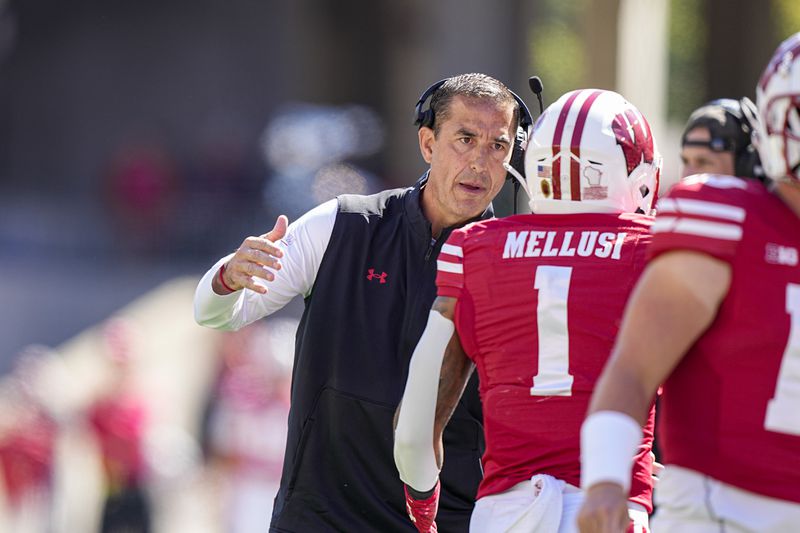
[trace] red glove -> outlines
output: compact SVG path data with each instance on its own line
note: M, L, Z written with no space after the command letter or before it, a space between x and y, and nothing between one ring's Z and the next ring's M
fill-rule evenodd
M431 496L424 500L418 500L409 494L408 487L404 485L407 512L410 518L420 533L437 533L437 527L435 521L438 508L440 489L440 483L437 479L437 483Z

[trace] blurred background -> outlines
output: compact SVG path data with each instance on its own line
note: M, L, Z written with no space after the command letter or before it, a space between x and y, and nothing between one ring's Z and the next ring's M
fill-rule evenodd
M368 193L412 184L424 170L411 113L421 92L438 79L464 72L485 72L503 81L539 113L526 79L535 73L543 79L545 105L569 89L593 86L620 91L649 118L665 160L665 189L677 180L679 136L690 111L711 98L753 96L757 77L779 41L800 28L800 4L795 0L455 0L388 2L369 0L194 0L101 2L97 0L0 0L0 532L133 531L178 532L265 531L282 455L293 338L302 303L294 302L275 317L233 335L194 326L190 300L199 277L217 258L236 248L245 236L267 232L280 212L294 219L309 208L340 193ZM511 213L511 192L505 189L495 203L499 215Z

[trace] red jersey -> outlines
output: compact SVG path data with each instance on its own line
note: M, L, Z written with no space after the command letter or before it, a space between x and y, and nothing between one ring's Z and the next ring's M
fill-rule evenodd
M483 458L485 475L478 492L478 498L506 490L536 474L545 473L579 487L580 483L580 430L597 379L610 354L620 324L626 300L644 266L651 217L626 214L571 214L567 215L523 215L477 223L453 232L438 257L438 295L457 298L455 324L465 352L475 363L479 377L487 448ZM635 465L630 499L651 509L651 474L652 414Z
M689 468L743 489L771 497L800 502L800 271L797 254L800 249L800 219L775 195L770 193L761 182L707 174L677 186L659 204L659 214L653 229L652 256L673 250L695 250L729 263L732 274L730 286L713 323L694 344L664 384L659 423L665 462Z
M112 489L138 485L145 474L145 464L143 452L145 427L147 419L147 411L143 399L131 395L122 394L102 399L91 408L89 418L98 439L107 476Z
M0 436L0 470L6 491L6 497L12 505L18 505L25 495L31 492L49 490L52 473L54 449L57 436L57 425L47 414L35 407L21 414L20 419L8 432Z

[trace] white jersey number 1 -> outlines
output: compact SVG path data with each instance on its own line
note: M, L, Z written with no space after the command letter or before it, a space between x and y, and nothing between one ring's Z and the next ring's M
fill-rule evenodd
M768 403L764 425L765 429L776 432L796 435L800 435L800 285L789 283L786 290L786 311L790 317L790 330L786 347L784 351L773 398Z
M538 372L533 378L533 384L529 394L536 396L571 396L574 377L569 374L569 345L567 311L567 304L572 271L572 267L548 266L537 266L534 286L538 293L537 315L538 335Z

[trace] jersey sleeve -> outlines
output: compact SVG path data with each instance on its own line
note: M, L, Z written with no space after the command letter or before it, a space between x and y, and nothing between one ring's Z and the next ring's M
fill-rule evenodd
M465 233L463 229L459 229L453 231L445 244L443 245L437 260L437 276L436 280L438 296L458 298L463 287L463 244L465 237Z
M675 186L666 197L658 202L656 220L652 227L653 240L648 252L648 258L653 258L663 253L674 250L685 250L703 252L721 260L730 262L742 240L746 215L744 197L747 184L743 179L728 176L698 175Z

